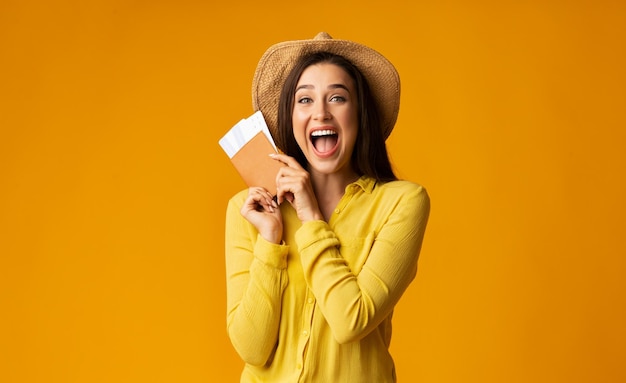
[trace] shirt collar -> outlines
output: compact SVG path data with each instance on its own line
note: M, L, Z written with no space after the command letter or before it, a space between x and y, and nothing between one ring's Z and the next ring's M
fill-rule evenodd
M363 191L367 193L371 193L373 190L376 184L376 180L373 178L366 175L363 175L358 179L350 185L354 185L360 187Z

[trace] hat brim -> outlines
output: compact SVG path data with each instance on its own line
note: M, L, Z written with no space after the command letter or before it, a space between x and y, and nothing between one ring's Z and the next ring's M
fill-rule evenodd
M320 33L316 38L307 40L299 40L283 42L271 46L260 59L255 72L252 85L252 95L253 107L255 111L260 110L263 114L267 124L273 135L276 137L278 117L278 107L282 86L298 59L307 54L324 51L342 56L347 59L361 71L367 81L381 115L381 129L385 139L390 135L398 116L400 97L400 83L399 76L393 64L378 52L364 45L350 41L333 39L325 33Z

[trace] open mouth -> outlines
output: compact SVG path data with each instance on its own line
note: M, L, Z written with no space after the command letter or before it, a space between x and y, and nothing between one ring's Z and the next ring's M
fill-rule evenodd
M337 132L327 129L322 130L316 130L311 133L311 141L315 150L320 154L331 154L336 147L338 140L338 136Z

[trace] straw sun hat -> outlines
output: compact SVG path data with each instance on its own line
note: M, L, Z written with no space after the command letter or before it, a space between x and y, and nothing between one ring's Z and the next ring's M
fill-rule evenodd
M281 42L270 47L260 59L255 72L252 85L253 110L261 110L272 134L276 135L278 116L278 104L283 83L298 59L307 54L324 51L340 55L347 59L360 70L366 79L375 100L380 110L382 121L381 128L385 139L389 136L395 124L399 110L400 92L400 83L399 76L395 68L386 58L376 51L361 44L346 40L333 39L326 32L321 32L313 39Z

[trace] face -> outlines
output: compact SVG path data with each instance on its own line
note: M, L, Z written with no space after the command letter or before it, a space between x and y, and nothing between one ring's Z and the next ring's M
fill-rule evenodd
M309 171L327 174L336 174L352 177L354 173L350 161L358 132L358 101L354 81L342 68L334 64L326 63L318 63L310 66L304 70L296 86L292 121L295 139L305 156L309 164Z

